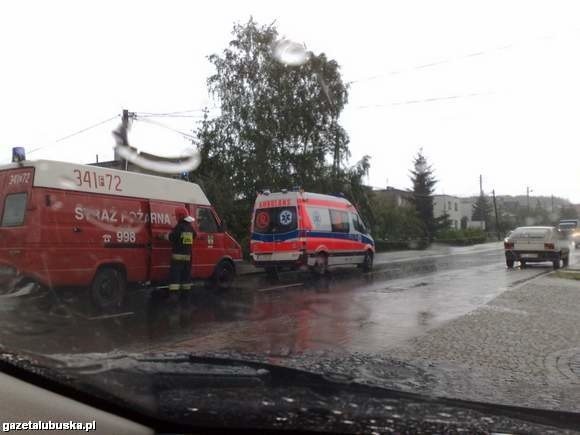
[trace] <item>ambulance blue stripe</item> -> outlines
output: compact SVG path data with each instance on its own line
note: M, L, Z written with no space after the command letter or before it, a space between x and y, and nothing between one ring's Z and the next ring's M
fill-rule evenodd
M283 241L287 241L293 239L297 239L301 233L297 230L294 230L286 233L267 234L255 233L257 232L252 233L252 240L264 242Z
M286 241L300 237L307 237L322 238L358 241L358 235L349 233L338 233L318 231L301 231L295 230L290 232L277 234L270 234L252 233L252 240L264 242L282 241ZM361 235L361 242L367 244L374 245L374 241L370 238L364 235Z

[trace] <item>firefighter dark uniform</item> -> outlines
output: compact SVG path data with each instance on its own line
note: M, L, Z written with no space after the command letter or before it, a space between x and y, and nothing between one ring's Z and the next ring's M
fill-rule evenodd
M191 276L192 252L193 242L196 237L196 233L191 223L194 220L189 215L186 209L177 209L175 214L178 222L171 232L169 233L168 238L172 246L172 251L170 269L170 279L169 290L171 291L188 290L192 289Z

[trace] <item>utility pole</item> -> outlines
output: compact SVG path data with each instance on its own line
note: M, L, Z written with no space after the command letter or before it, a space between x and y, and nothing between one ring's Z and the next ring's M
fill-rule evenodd
M482 177L481 173L479 177L480 191L480 195L483 196Z
M530 209L530 201L529 196L530 190L529 186L526 186L527 205L527 209L528 215L529 217Z
M551 195L551 211L553 214L554 210L554 197L555 196Z
M121 125L117 129L113 131L113 135L116 143L114 160L120 161L126 171L128 168L128 161L125 159L121 159L117 152L117 147L129 147L128 138L128 131L130 127L129 119L134 117L134 113L129 112L126 108L122 112L121 121Z
M496 229L498 241L501 240L501 230L499 222L497 206L495 192L495 190L492 191L494 208L495 213Z

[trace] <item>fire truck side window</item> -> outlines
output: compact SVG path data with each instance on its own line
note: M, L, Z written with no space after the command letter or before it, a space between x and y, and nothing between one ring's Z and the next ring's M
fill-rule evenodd
M206 233L214 233L218 232L218 225L213 214L210 209L206 208L197 208L197 219L199 230Z
M335 210L330 209L330 216L331 222L332 232L348 233L350 231L349 216L347 212Z
M11 227L23 225L25 215L27 194L23 192L21 193L10 194L6 196L2 218L2 227Z

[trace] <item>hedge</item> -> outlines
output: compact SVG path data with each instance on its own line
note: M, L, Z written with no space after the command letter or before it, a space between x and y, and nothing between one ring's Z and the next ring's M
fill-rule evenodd
M375 240L375 248L377 252L381 252L397 250L420 249L426 249L429 245L428 241L423 239L417 240L403 241L379 240Z

